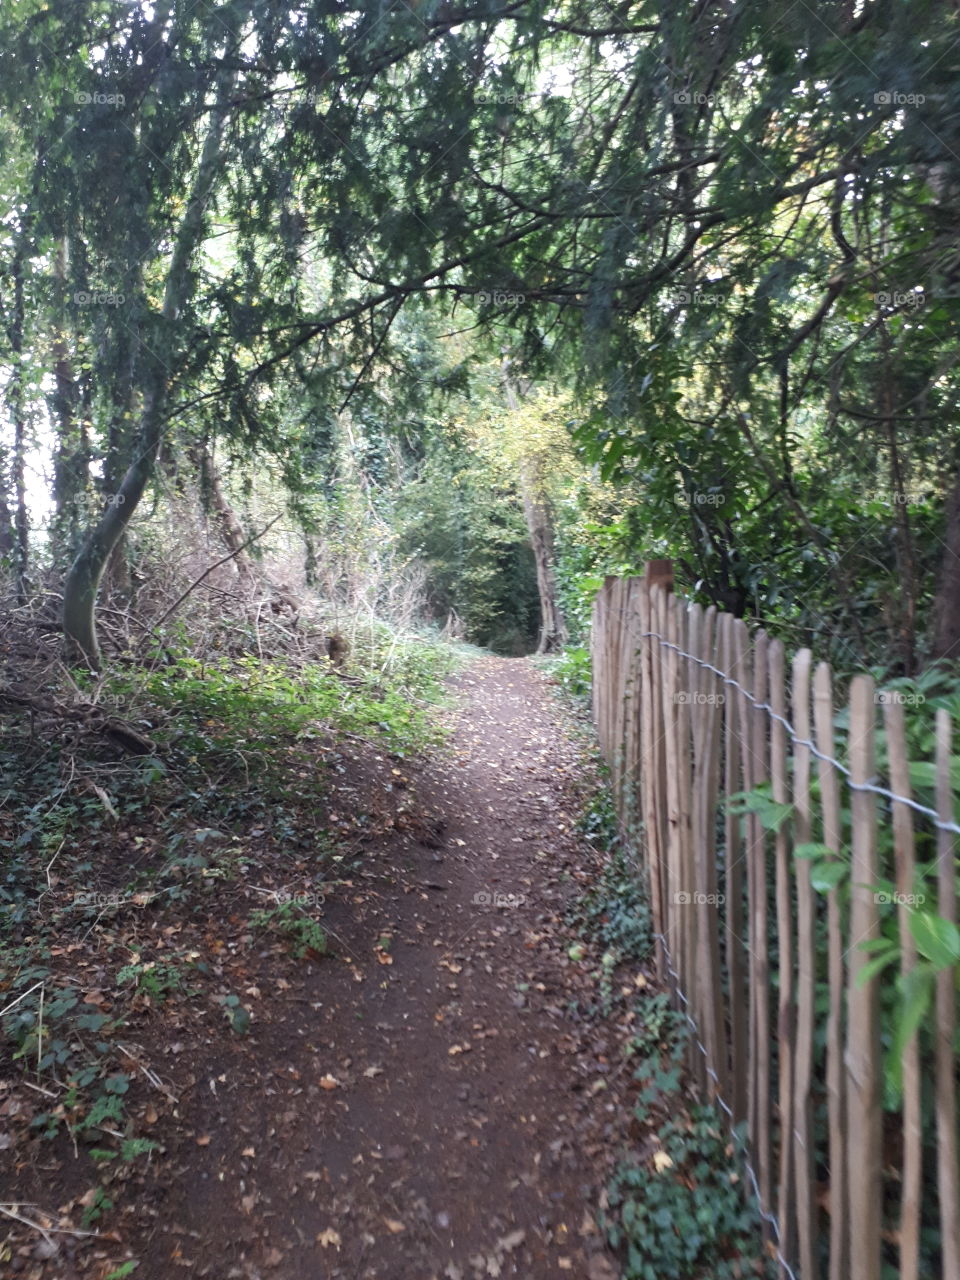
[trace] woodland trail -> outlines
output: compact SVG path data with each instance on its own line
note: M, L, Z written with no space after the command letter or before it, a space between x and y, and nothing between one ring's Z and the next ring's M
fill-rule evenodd
M479 1276L612 1280L618 1270L603 1251L594 1223L606 1147L620 1125L596 1082L607 1070L602 1027L580 1023L569 1011L577 983L562 915L599 856L575 831L575 788L583 751L570 734L564 710L530 662L486 657L475 661L453 680L452 742L412 773L401 811L417 814L369 856L366 875L352 899L327 905L334 955L306 968L267 999L241 1050L218 1037L190 1064L195 1085L181 1099L178 1135L130 1243L141 1261L137 1280L169 1280L175 1274L245 1280L471 1280Z

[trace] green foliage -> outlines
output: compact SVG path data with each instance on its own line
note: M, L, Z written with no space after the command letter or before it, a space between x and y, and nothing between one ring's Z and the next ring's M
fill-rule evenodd
M243 765L245 754L256 756L269 767L276 745L307 735L332 721L343 731L382 739L386 747L399 753L421 745L430 738L421 714L397 691L345 687L319 665L300 670L279 661L262 663L250 657L208 664L184 657L175 668L153 673L140 688L161 710L176 711L178 749L189 756L202 757L212 765ZM112 688L121 696L127 692L119 678Z
M598 978L599 1002L589 1013L608 1017L619 997L616 991L616 971L622 963L635 967L650 960L652 940L649 900L635 866L631 864L617 835L617 823L608 788L602 787L595 791L581 813L578 823L581 832L608 854L601 873L589 891L571 907L568 918L581 934L602 949ZM570 958L578 961L584 958L587 949L577 942L569 950Z
M7 1004L18 998L18 1002L2 1016L2 1031L16 1061L21 1061L25 1069L50 1078L54 1083L67 1079L72 1085L64 1101L49 1111L38 1113L30 1124L45 1137L52 1138L64 1123L81 1132L95 1130L104 1123L123 1124L123 1095L127 1090L130 1078L123 1072L109 1073L111 1042L122 1024L81 1001L82 992L68 983L55 981L48 968L16 948L9 948L0 961L0 986L8 994Z
M172 993L178 991L182 986L182 973L176 965L149 962L131 964L123 967L118 971L116 979L119 984L132 983L138 992L151 998L154 1003L160 1004Z
M743 1178L731 1165L732 1143L721 1131L715 1111L697 1106L688 1117L666 1120L657 1133L659 1147L652 1160L624 1162L617 1170L607 1190L609 1207L601 1222L610 1243L624 1257L624 1280L742 1280L743 1276L771 1277L776 1273L761 1252L761 1224L757 1208L745 1201Z
M638 1010L641 1019L640 1030L629 1043L627 1051L633 1062L633 1077L641 1086L638 1096L638 1115L647 1116L652 1108L665 1106L669 1109L672 1100L682 1092L684 1076L684 1057L687 1046L687 1026L681 1014L670 1005L669 997L663 992L641 1001Z
M703 1105L678 1113L678 1101L684 1094L685 1061L689 1043L686 1020L673 1008L666 992L643 998L636 1010L639 1029L627 1047L632 1073L639 1086L635 1116L648 1130L653 1124L656 1146L651 1156L641 1160L631 1154L619 1163L607 1188L607 1207L599 1218L602 1231L624 1261L624 1280L739 1280L746 1275L772 1277L774 1273L759 1245L760 1215L737 1168L736 1146L742 1144L743 1134L735 1141L722 1131L719 1112Z
M440 733L428 714L428 701L439 696L440 678L451 662L449 650L429 639L398 637L379 625L357 636L356 648L364 674L348 682L340 681L325 664L298 666L280 659L270 662L244 657L204 663L189 657L144 676L113 676L108 683L111 698L158 726L154 734L166 760L177 770L177 806L188 805L198 819L229 822L242 812L270 810L277 825L291 807L306 813L319 808L323 782L294 763L300 748L332 735L354 735L374 741L397 757L418 753L437 741ZM144 782L154 794L170 790L175 780L151 775Z
M727 813L737 816L752 814L756 815L765 831L776 834L793 815L793 805L772 800L772 783L762 783L750 791L732 794L726 800Z
M585 699L590 695L592 675L590 652L586 647L567 647L559 657L549 663L548 669L553 678L557 680L566 693L577 699Z
M317 955L325 955L327 947L326 934L318 922L306 913L300 905L293 901L285 901L270 908L255 910L249 917L250 926L277 934L289 943L291 952L296 958L301 959L311 952Z
M415 555L426 571L427 604L438 623L444 623L452 612L460 619L466 639L510 656L530 651L536 643L539 607L535 567L516 487L497 476L487 460L450 432L428 436L426 459L398 493L395 507L402 548Z
M215 1001L220 1005L228 1024L234 1032L240 1035L246 1034L249 1029L251 1018L249 1011L240 1003L240 998L234 993L215 997Z
M599 848L615 851L620 841L619 825L610 787L606 783L608 775L605 767L597 758L594 762L600 775L601 781L591 793L578 817L578 828L586 838Z
M85 1206L81 1221L84 1229L88 1229L101 1220L108 1211L114 1207L114 1203L102 1187L97 1187L89 1203Z
M636 868L630 862L619 844L613 850L596 884L584 897L577 910L583 928L619 961L646 962L652 955L652 931L648 897Z
M759 1215L736 1168L733 1143L722 1134L719 1113L705 1107L677 1113L686 1093L685 1064L689 1044L686 1020L663 992L650 995L642 985L633 998L634 1033L626 1047L627 1061L636 1084L636 1117L646 1129L654 1128L657 1144L653 1160L628 1156L619 1163L607 1188L607 1206L600 1216L600 1227L622 1260L624 1280L741 1280L744 1276L774 1277L760 1246ZM617 821L608 787L596 789L580 818L580 829L596 844L611 851L597 881L571 913L586 936L603 948L600 978L600 1009L608 1015L612 1007L614 970L623 961L633 970L651 960L653 940L648 897L638 872L617 836Z

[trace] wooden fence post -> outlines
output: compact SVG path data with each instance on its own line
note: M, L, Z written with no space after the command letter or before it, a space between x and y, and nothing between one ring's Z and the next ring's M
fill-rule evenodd
M795 1154L793 1135L795 1018L794 1001L794 959L792 881L787 822L782 822L776 827L774 852L778 974L779 978L777 1018L778 1074L778 1150L779 1162L777 1200L781 1254L788 1259L794 1258ZM790 792L787 767L785 657L782 642L773 639L769 646L769 704L773 714L770 721L770 775L774 803L789 804Z
M918 1034L915 1030L903 1049L902 1062L903 1112L903 1172L900 1226L900 1280L919 1280L919 1264L923 1153L920 1068ZM907 804L894 802L892 808L896 887L900 897L897 905L898 931L901 953L901 978L905 983L917 965L917 948L910 928L911 898L916 889L916 861L912 811ZM890 790L908 800L911 796L905 717L903 704L890 698L883 706L889 767Z
M767 1213L772 1209L771 1137L770 1133L771 1087L770 981L769 956L766 850L767 841L764 828L758 815L751 814L748 824L751 834L748 851L750 895L750 921L749 932L751 987L750 993L753 1022L753 1043L751 1081L754 1092L754 1100L752 1133L761 1200ZM761 629L754 638L754 666L753 703L749 713L752 787L769 781L767 736L768 716L759 706L767 700L767 634Z
M952 966L937 974L936 997L935 1105L937 1124L937 1177L939 1198L943 1280L960 1276L960 1188L958 1180L956 1073L954 1046L957 1026L955 976ZM936 801L939 820L953 823L953 802L951 782L951 723L949 713L941 707L936 714ZM954 837L940 827L937 842L938 888L937 915L954 924L957 920Z
M851 681L850 704L849 756L852 790L850 802L852 819L851 900L848 947L849 975L847 996L848 1024L845 1055L848 1110L847 1141L847 1173L851 1238L850 1280L881 1280L882 1181L882 1116L880 1090L881 1054L877 979L861 983L858 976L869 958L860 946L879 935L879 914L876 899L878 872L876 837L876 799L872 793L856 788L873 780L875 719L874 682L870 676L858 675Z
M745 936L747 917L744 898L745 843L741 817L730 814L728 809L725 826L726 858L726 956L729 979L729 1008L731 1032L731 1076L733 1087L732 1107L737 1123L748 1119L749 1074L749 1005L747 999ZM749 685L746 625L728 614L725 619L727 636L726 657L729 678L738 683L729 687L726 715L726 747L725 792L728 797L749 788L749 739L745 737L746 715L743 690Z
M817 953L816 932L816 901L812 885L810 858L797 858L794 865L797 903L797 990L794 1067L793 1141L796 1184L796 1226L799 1269L803 1280L817 1280L819 1273L817 1217L811 1100L814 1065L816 970ZM813 827L810 789L811 751L805 743L811 740L810 677L812 655L810 649L802 649L795 655L792 666L791 719L799 742L794 747L794 781L793 790L795 847L812 843Z
M830 1229L829 1280L850 1280L847 1265L849 1240L847 1228L848 1214L845 1142L846 1128L846 1100L843 1072L844 955L842 922L838 891L834 889L828 893L828 982L830 999L826 1030L826 1074L827 1078L830 1188ZM829 665L823 661L816 668L814 687L814 711L822 816L822 843L839 854L843 844L838 774L830 760L835 759L832 678Z

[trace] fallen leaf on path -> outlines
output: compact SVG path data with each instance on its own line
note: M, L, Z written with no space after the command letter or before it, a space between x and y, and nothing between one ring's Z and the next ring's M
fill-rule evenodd
M339 1081L334 1077L332 1075L326 1074L319 1081L320 1088L330 1091L339 1087Z
M331 1246L340 1249L342 1242L340 1234L334 1228L328 1228L317 1235L316 1239L324 1248Z
M207 1133L206 1135L202 1135L196 1138L196 1145L203 1147L205 1147L209 1145L211 1141L211 1136Z
M525 1231L522 1229L516 1229L500 1239L497 1243L497 1248L504 1252L509 1252L519 1247L525 1241Z
M385 1217L383 1220L388 1229L391 1233L396 1234L403 1232L405 1229L405 1224L398 1220Z

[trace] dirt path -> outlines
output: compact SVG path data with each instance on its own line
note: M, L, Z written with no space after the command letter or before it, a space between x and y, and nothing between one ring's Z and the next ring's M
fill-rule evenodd
M198 1045L165 1044L159 1066L166 1078L186 1077L162 1160L121 1234L140 1262L135 1280L169 1280L173 1276L276 1280L472 1280L477 1276L609 1280L617 1275L593 1228L605 1143L620 1125L598 1094L607 1061L602 1030L570 1014L579 969L569 958L562 914L598 856L576 835L573 793L581 750L568 734L562 709L535 668L525 661L483 658L456 677L453 744L410 776L384 761L377 787L392 777L399 791L395 833L369 853L354 892L327 904L333 955L278 972L250 957L257 1011L249 1036L224 1038L222 1022Z

